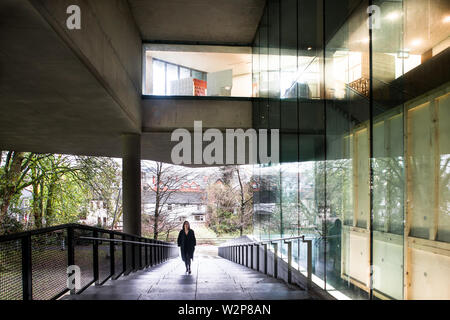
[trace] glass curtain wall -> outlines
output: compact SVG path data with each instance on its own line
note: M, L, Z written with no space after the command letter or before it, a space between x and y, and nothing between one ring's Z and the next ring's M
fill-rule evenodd
M260 178L260 197L255 197L255 236L265 239L303 235L313 240L313 281L336 297L342 299L450 299L450 175L449 162L450 76L448 72L450 49L450 2L438 0L320 0L268 0L253 45L254 128L280 129L280 164L268 166L255 166L254 174ZM293 245L293 266L301 272L306 273L306 246L299 241ZM287 248L280 243L280 257L286 259Z

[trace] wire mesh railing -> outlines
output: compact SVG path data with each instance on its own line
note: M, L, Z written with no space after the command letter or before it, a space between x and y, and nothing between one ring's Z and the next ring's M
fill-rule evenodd
M10 235L0 236L0 300L45 300L56 299L69 292L73 294L79 294L92 284L101 285L109 279L116 279L122 275L158 264L178 255L178 247L172 243L140 237L110 230L75 224L66 224L58 226L34 230Z

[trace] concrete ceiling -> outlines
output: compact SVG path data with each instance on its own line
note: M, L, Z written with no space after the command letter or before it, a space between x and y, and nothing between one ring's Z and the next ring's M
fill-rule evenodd
M206 72L215 72L229 69L233 69L233 75L240 74L247 74L252 72L252 58L251 54L218 53L202 52L204 53L190 52L181 52L159 51L147 51L147 56L151 56L154 58L175 64Z
M29 2L24 0L1 0L0 5L0 143L0 149L47 153L61 153L86 155L121 156L120 140L120 133L140 131L86 66L48 24Z
M144 41L168 41L191 42L200 42L249 45L252 41L265 6L265 0L146 0L128 0L131 9Z

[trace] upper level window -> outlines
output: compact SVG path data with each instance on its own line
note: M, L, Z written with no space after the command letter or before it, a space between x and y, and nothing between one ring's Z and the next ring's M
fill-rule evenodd
M246 47L174 45L146 44L144 48L145 55L144 62L144 68L145 72L143 88L143 93L150 95L189 96L219 96L252 97L252 62L251 47Z

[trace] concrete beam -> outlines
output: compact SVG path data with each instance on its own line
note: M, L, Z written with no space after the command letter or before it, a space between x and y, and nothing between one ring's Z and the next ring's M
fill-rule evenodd
M189 130L193 130L194 121L203 121L203 128L215 128L219 129L234 128L239 128L246 129L252 127L252 104L251 99L243 99L204 97L157 97L145 96L142 101L143 112L142 123L143 132L170 132L178 128L185 128Z
M135 125L139 128L141 120L140 94L142 90L141 70L142 66L141 52L142 48L140 35L128 6L127 1L123 0L98 0L94 1L82 0L29 0L33 5L62 39L88 68ZM69 16L66 11L70 5L76 5L80 7L81 13L81 30L69 30L65 24Z

